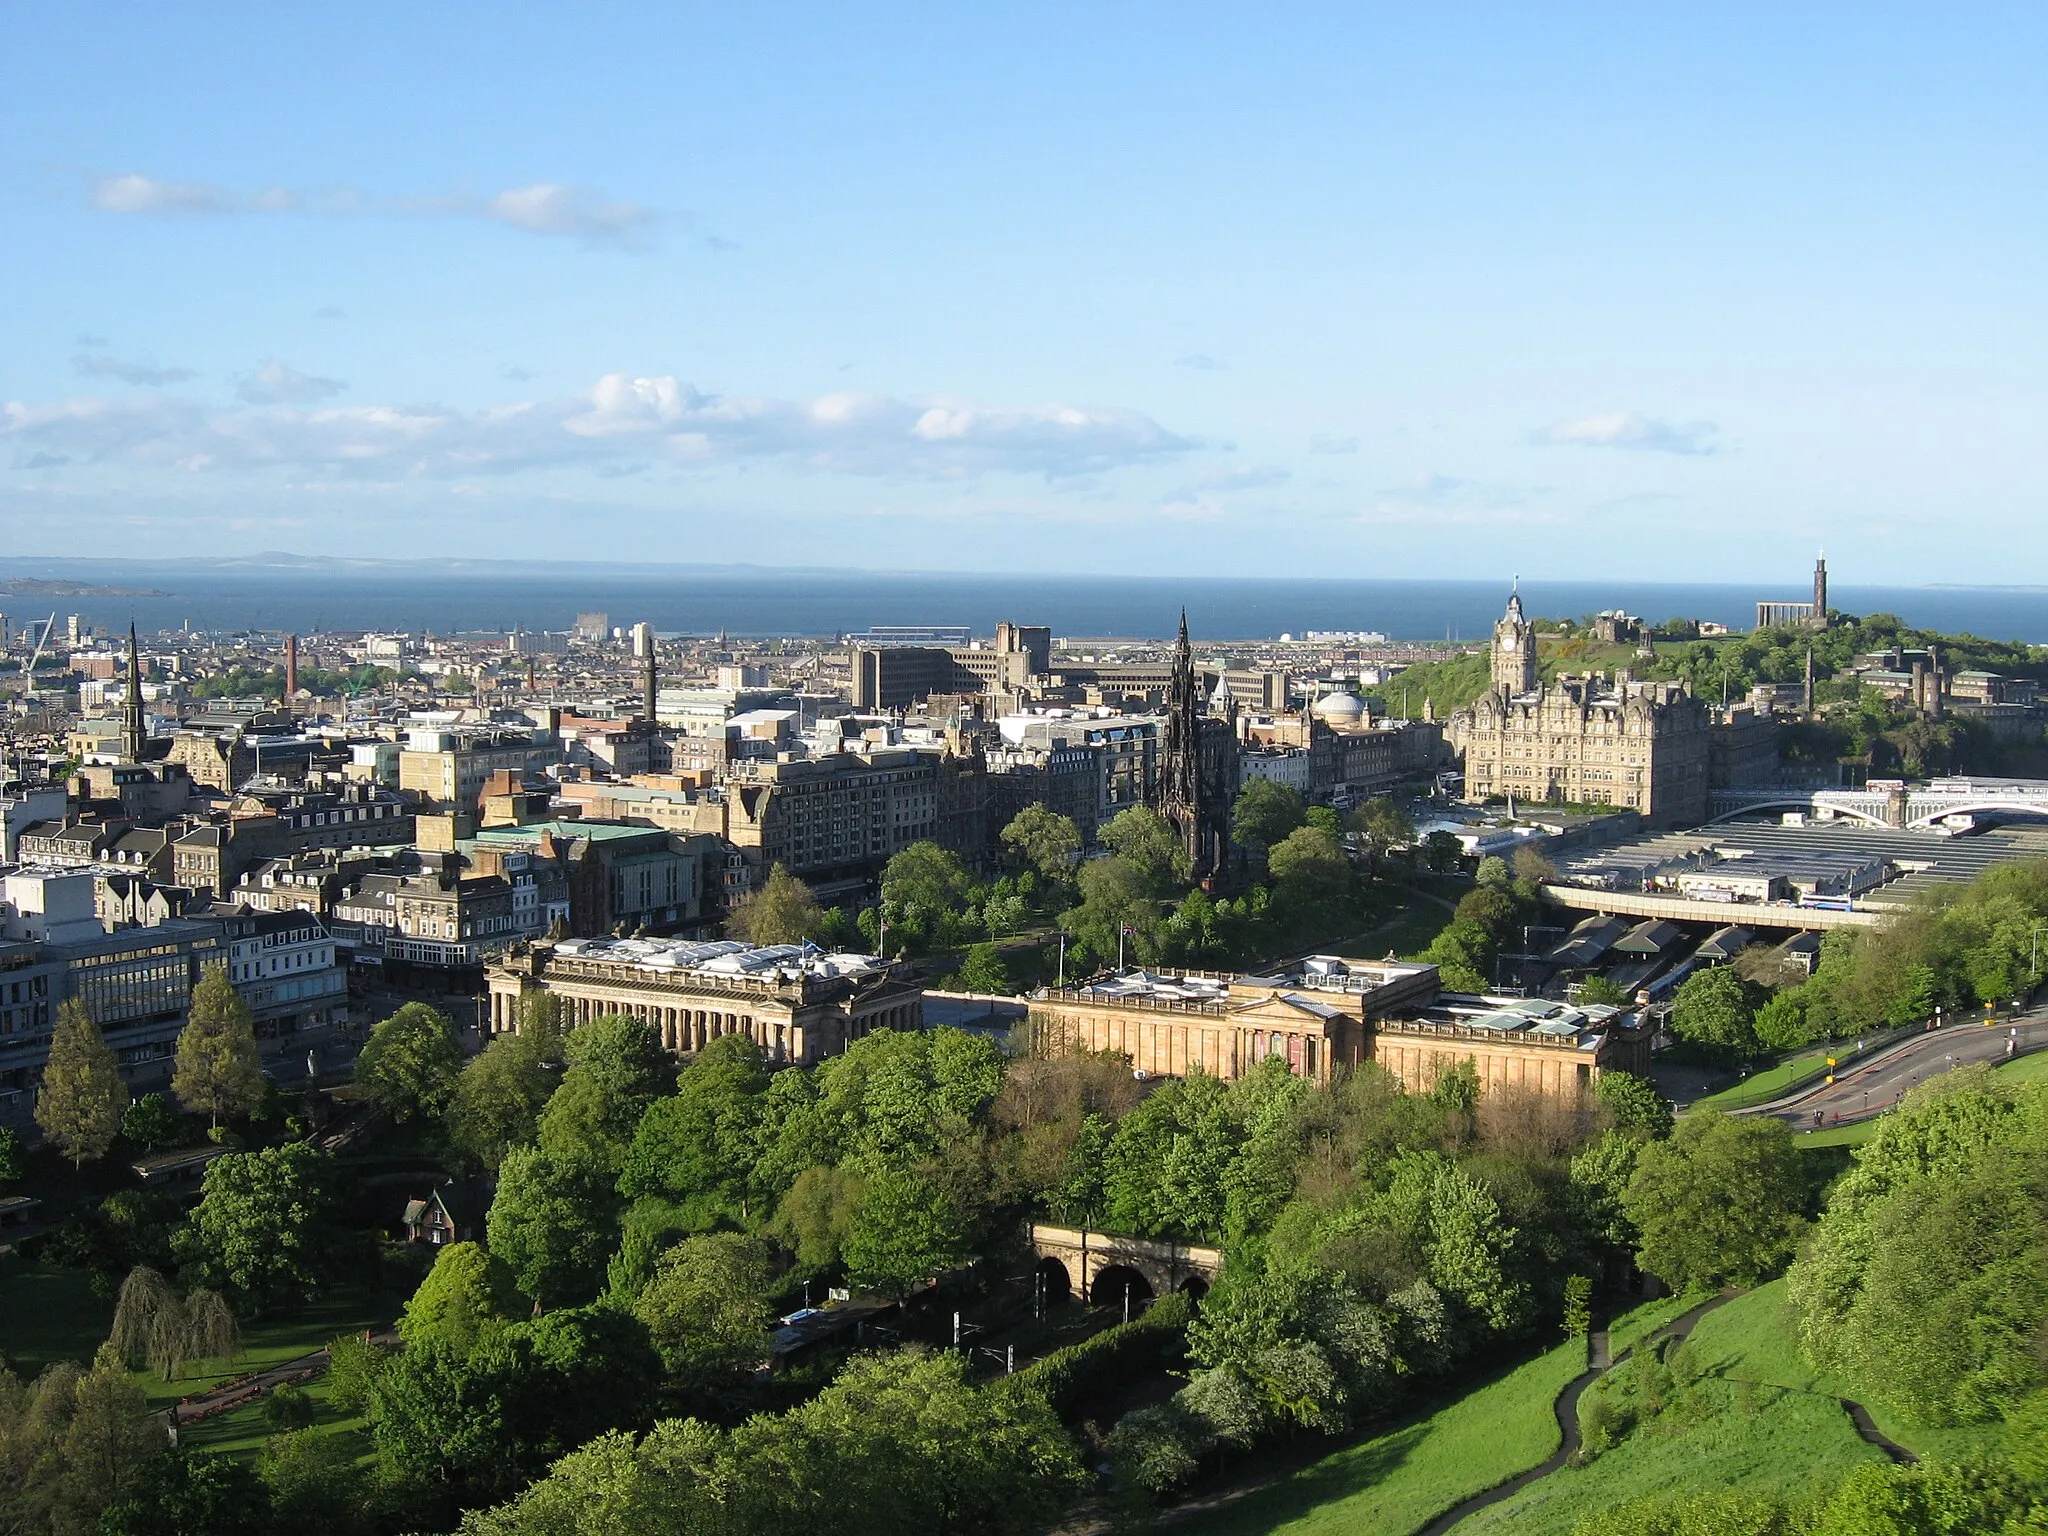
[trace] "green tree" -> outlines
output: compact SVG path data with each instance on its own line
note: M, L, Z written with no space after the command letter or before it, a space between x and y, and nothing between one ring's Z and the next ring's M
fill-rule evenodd
M1158 917L1146 876L1120 856L1087 860L1080 866L1077 879L1082 902L1059 915L1059 922L1081 953L1107 965L1123 952L1145 963L1157 954ZM1120 936L1129 939L1128 945L1119 943Z
M253 1152L227 1154L207 1166L201 1199L186 1229L178 1234L180 1256L199 1267L210 1283L251 1309L308 1299L324 1282L332 1243L333 1198L330 1182L330 1158L306 1143L289 1143Z
M407 1347L442 1347L466 1356L482 1336L521 1314L516 1284L508 1266L480 1244L462 1241L439 1248L433 1265L407 1302L396 1328Z
M1020 863L1050 881L1064 881L1071 878L1073 863L1082 846L1081 835L1072 819L1054 812L1043 805L1034 803L1023 807L1002 831L999 839Z
M1673 1034L1724 1060L1742 1060L1758 1055L1759 1045L1754 1028L1755 1006L1749 985L1730 967L1718 966L1693 972L1678 988L1670 1015Z
M648 1107L674 1085L674 1064L651 1025L626 1015L605 1015L584 1024L570 1034L566 1047L568 1067L538 1120L538 1145L558 1162L584 1162L615 1177L628 1152L640 1120Z
M34 1110L34 1120L51 1142L77 1166L104 1156L119 1133L123 1112L128 1103L128 1091L120 1076L116 1060L82 1001L72 998L60 1005Z
M1776 1119L1732 1117L1709 1111L1688 1114L1668 1140L1645 1143L1622 1203L1623 1212L1641 1235L1638 1263L1678 1291L1736 1282L1751 1285L1774 1273L1790 1258L1803 1231L1804 1178L1791 1130Z
M326 1378L330 1402L337 1412L349 1415L367 1414L373 1399L375 1386L392 1357L391 1353L359 1334L346 1334L327 1343L328 1368Z
M713 1039L680 1074L674 1094L655 1101L642 1116L620 1172L619 1189L628 1199L653 1195L686 1207L692 1227L707 1228L721 1220L746 1221L754 1191L753 1170L760 1156L766 1076L759 1047L742 1035L730 1034Z
M1263 854L1304 825L1306 807L1298 790L1270 779L1252 778L1243 785L1232 808L1232 836L1234 841L1252 851Z
M1476 868L1474 878L1479 887L1506 887L1512 883L1513 876L1507 861L1497 855L1488 855L1481 859Z
M1622 1070L1610 1070L1602 1073L1595 1086L1595 1095L1617 1128L1649 1138L1660 1139L1670 1134L1674 1123L1672 1106L1648 1080Z
M1190 877L1191 858L1178 832L1155 811L1145 806L1134 806L1123 811L1102 826L1098 838L1128 869L1135 871L1147 895L1157 899L1169 895ZM1082 866L1085 892L1085 876L1098 860Z
M375 1489L367 1487L356 1461L358 1452L353 1437L301 1431L272 1436L266 1443L257 1461L257 1471L267 1489L274 1523L268 1529L279 1531L320 1532L324 1536L361 1536L380 1513Z
M643 1438L620 1434L591 1442L562 1460L513 1503L467 1517L464 1536L558 1536L564 1532L634 1530L649 1536L683 1536L684 1532L803 1531L809 1536L926 1536L969 1531L994 1536L1025 1536L1051 1527L1088 1484L1072 1443L1039 1393L973 1387L960 1357L904 1351L855 1357L822 1393L786 1414L761 1414L728 1432L698 1420L664 1420Z
M1323 915L1349 898L1354 878L1340 840L1323 828L1302 825L1270 849L1268 864L1276 885L1276 899L1298 914Z
M531 1142L537 1134L539 1117L560 1077L562 1043L559 1031L549 1022L496 1036L478 1056L465 1065L456 1080L448 1111L450 1137L458 1148L484 1166L495 1169L511 1147ZM528 995L552 1004L555 1000L542 992Z
M188 1111L205 1114L216 1129L223 1118L234 1119L251 1113L262 1101L266 1087L249 1007L233 988L224 963L207 966L191 997L188 1021L177 1039L172 1090Z
M762 887L744 897L729 913L724 927L730 936L760 945L795 944L818 937L825 927L825 915L810 887L779 863L773 865Z
M851 1169L815 1166L805 1169L784 1194L768 1230L775 1240L794 1255L799 1269L814 1274L836 1266L866 1194L867 1181Z
M959 1265L968 1256L965 1227L960 1211L938 1187L921 1175L905 1170L883 1170L872 1176L841 1248L851 1282L863 1289L898 1298L906 1296L924 1280Z
M1462 857L1462 845L1456 835L1446 830L1440 829L1429 833L1423 841L1423 850L1426 863L1432 871L1448 872L1456 869Z
M0 1127L0 1186L19 1180L26 1171L27 1156L25 1147L18 1133L11 1127Z
M955 983L965 991L984 994L1008 995L1013 989L1007 968L994 943L971 945L965 956Z
M1796 986L1779 991L1766 1000L1754 1015L1753 1030L1760 1045L1771 1050L1788 1051L1809 1043L1816 1037L1808 1020L1808 997L1804 986Z
M118 1505L145 1486L151 1461L166 1449L164 1436L151 1419L146 1399L111 1345L102 1345L89 1371L77 1378L61 1443L64 1488L59 1499L88 1522L100 1511Z
M152 1153L179 1140L184 1130L183 1118L165 1095L151 1092L130 1104L121 1119L121 1134L146 1153Z
M1415 828L1412 821L1393 799L1384 796L1369 800L1353 811L1348 819L1348 829L1364 837L1374 863L1384 859L1391 848L1411 846L1415 840Z
M518 1147L507 1154L500 1168L498 1185L485 1222L489 1249L508 1265L521 1291L543 1306L573 1305L597 1295L613 1240L617 1205L605 1172L583 1161L559 1162L538 1148Z
M229 1457L172 1451L149 1457L130 1491L106 1509L91 1528L95 1536L186 1536L197 1531L212 1536L267 1536L271 1530L269 1490L251 1468Z
M463 1056L451 1018L426 1003L414 1002L405 1004L374 1026L355 1064L355 1080L371 1103L398 1122L443 1116L454 1096Z
M1581 983L1575 999L1581 1004L1619 1007L1629 1007L1633 1000L1628 992L1606 976L1592 976Z
M767 1296L774 1280L767 1250L759 1240L733 1232L689 1237L662 1255L648 1284L635 1301L633 1312L644 1324L672 1382L689 1392L707 1393L767 1363L769 1355Z

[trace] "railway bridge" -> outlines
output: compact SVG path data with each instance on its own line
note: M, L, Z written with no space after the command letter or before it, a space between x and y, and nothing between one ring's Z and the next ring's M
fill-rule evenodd
M1800 810L1821 819L1842 819L1891 828L1933 828L1952 816L1992 813L2048 816L2048 781L1951 777L1914 785L1902 780L1872 780L1857 788L1809 789L1778 785L1715 791L1708 798L1712 822L1769 810Z
M1203 1295L1222 1268L1223 1252L1214 1248L1098 1232L1089 1229L1031 1222L1026 1232L1050 1297L1072 1296L1084 1301L1116 1301L1128 1294L1138 1303L1179 1289Z

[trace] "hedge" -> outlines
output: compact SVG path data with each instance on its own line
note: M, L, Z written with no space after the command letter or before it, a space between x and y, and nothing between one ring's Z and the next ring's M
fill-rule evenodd
M1072 1417L1078 1405L1108 1385L1130 1376L1177 1363L1182 1354L1184 1330L1194 1315L1192 1300L1185 1292L1175 1292L1154 1302L1139 1318L1110 1328L1079 1343L1053 1351L1002 1381L1001 1386L1036 1388L1062 1418Z

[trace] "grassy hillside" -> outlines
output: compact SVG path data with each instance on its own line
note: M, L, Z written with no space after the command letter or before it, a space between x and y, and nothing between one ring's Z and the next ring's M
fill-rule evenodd
M1754 1492L1788 1492L1831 1481L1858 1463L1884 1456L1857 1436L1847 1413L1800 1364L1783 1315L1781 1281L1708 1314L1694 1330L1691 1354L1701 1374L1695 1383L1666 1397L1662 1411L1648 1417L1617 1444L1594 1455L1582 1466L1565 1468L1459 1525L1460 1536L1565 1536L1580 1518L1630 1499L1681 1491L1693 1493L1734 1486ZM1587 1395L1619 1405L1630 1399L1613 1377Z
M1490 656L1484 652L1449 661L1422 663L1406 668L1376 690L1396 717L1402 716L1405 692L1407 718L1421 717L1425 698L1433 702L1439 718L1472 702L1491 685ZM1539 636L1539 676L1547 684L1561 672L1582 673L1593 671L1610 672L1630 666L1640 675L1648 675L1649 664L1637 658L1633 646L1607 646L1587 638L1546 634Z
M1799 1354L1795 1324L1785 1300L1785 1283L1780 1279L1703 1318L1693 1334L1692 1348L1702 1370L1728 1378L1834 1396L1853 1395L1848 1387L1812 1371ZM2000 1431L1969 1428L1930 1429L1913 1425L1885 1403L1865 1397L1862 1401L1881 1433L1920 1454L1956 1455L1999 1442Z
M1444 1407L1314 1463L1229 1505L1173 1522L1176 1530L1202 1536L1367 1536L1409 1536L1450 1506L1539 1463L1557 1449L1560 1438L1552 1406L1559 1393L1585 1367L1584 1341L1572 1340Z

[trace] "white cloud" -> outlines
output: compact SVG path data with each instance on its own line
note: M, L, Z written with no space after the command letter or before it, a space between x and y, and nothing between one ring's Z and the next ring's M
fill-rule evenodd
M260 405L310 404L333 396L347 387L344 381L305 374L280 361L272 360L253 375L243 376L238 383L237 394L243 401Z
M1360 437L1323 434L1315 434L1309 439L1308 450L1311 454L1326 455L1352 454L1359 451L1361 443Z
M133 385L156 386L185 381L197 376L193 370L179 367L161 368L146 364L128 362L103 354L79 353L71 359L74 371L82 376L116 378Z
M541 183L499 192L485 202L481 216L531 233L630 242L642 236L655 218L649 210L631 202L608 200L586 189L551 183Z
M1662 452L1686 455L1710 455L1717 451L1713 438L1718 429L1712 422L1673 423L1630 412L1616 412L1557 422L1535 435L1538 443Z
M833 473L963 479L993 470L1067 478L1182 454L1200 445L1131 410L1057 405L988 407L945 399L909 400L847 393L806 401L717 397L671 377L606 376L582 395L469 411L433 406L302 407L340 385L273 363L243 384L244 396L280 403L222 412L163 397L130 400L86 399L0 406L0 438L14 438L23 450L67 453L84 460L206 473L271 469L335 474L362 481L507 473L563 465L613 467L649 461L685 467L774 458Z
M235 196L224 189L204 183L162 181L132 173L94 179L90 191L92 205L101 212L169 216L231 212L238 205Z
M1270 490L1291 480L1291 472L1278 466L1262 465L1236 469L1219 469L1203 475L1190 484L1170 493L1160 508L1162 514L1171 517L1204 521L1219 520L1244 493Z
M475 219L538 235L575 237L588 245L637 246L645 243L662 217L654 210L573 184L539 182L482 195L455 194L417 197L390 197L345 187L309 192L278 186L242 193L207 183L164 181L133 173L93 178L89 185L89 201L98 211L120 215L164 217L242 214L289 214L331 217L438 217Z

